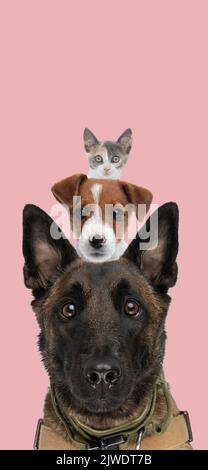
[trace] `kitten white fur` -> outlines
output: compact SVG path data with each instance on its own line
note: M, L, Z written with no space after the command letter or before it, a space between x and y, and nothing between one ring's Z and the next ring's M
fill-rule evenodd
M112 165L111 164L110 170L108 173L104 173L104 168L100 166L100 167L94 169L90 168L88 173L87 175L89 179L93 178L102 179L120 179L121 170L116 168Z

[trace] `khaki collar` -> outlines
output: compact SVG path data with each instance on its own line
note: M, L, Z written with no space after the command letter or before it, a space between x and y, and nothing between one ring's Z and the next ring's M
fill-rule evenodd
M173 427L172 434L174 434L176 429L178 434L181 435L180 428L183 429L182 433L183 443L192 440L191 430L187 412L183 413L173 419L173 404L168 385L162 374L156 382L153 392L145 408L140 416L133 420L127 421L124 425L102 430L96 430L65 414L62 404L57 398L53 385L50 390L52 402L54 410L58 418L62 423L66 431L66 441L51 429L44 425L43 421L39 420L34 447L37 449L52 448L47 446L52 445L54 449L85 449L89 450L112 449L134 449L144 448L146 441L150 447L149 438L153 443L159 439L158 444L163 442L168 429ZM167 407L167 413L164 420L160 423L155 422L153 418L158 391L162 392L165 398ZM151 436L147 437L149 433L154 437L153 441Z

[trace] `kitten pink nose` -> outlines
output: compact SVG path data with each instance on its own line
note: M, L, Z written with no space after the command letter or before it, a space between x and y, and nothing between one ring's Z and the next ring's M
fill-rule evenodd
M110 171L110 168L105 168L104 170L107 175Z

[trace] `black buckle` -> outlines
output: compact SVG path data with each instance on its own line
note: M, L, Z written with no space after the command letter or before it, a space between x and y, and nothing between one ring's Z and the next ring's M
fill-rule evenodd
M188 432L188 437L189 435L187 442L189 443L193 441L193 437L192 430L191 426L190 419L188 411L181 411L180 414L184 416Z
M33 448L34 450L38 450L39 448L39 441L41 426L43 423L43 419L39 419L37 425L34 441Z
M125 443L125 438L121 435L118 436L108 437L104 439L97 439L90 441L86 444L86 450L105 450L110 448L113 446L117 446L121 444Z

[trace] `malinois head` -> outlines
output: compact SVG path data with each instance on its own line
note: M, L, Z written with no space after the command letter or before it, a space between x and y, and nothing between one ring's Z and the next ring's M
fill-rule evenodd
M24 210L24 230L23 251L25 259L24 273L25 285L33 290L34 299L32 303L40 328L39 346L45 367L49 375L51 383L64 403L80 416L100 416L104 418L116 416L117 420L130 415L132 411L151 390L160 372L164 354L165 338L164 324L170 299L167 293L169 287L175 285L177 274L176 258L178 249L178 210L175 203L167 203L152 215L147 223L147 230L156 215L158 219L158 243L149 250L142 248L143 237L141 231L131 243L125 253L119 260L100 264L87 263L81 260L74 249L66 239L53 240L50 234L51 218L40 209L32 205L27 205Z

